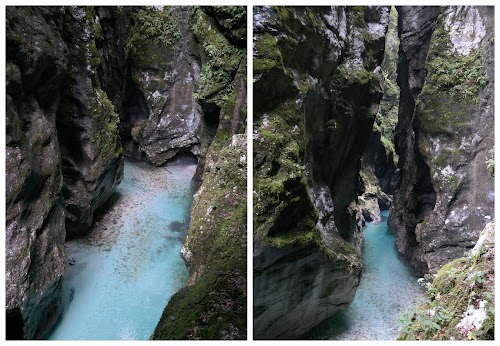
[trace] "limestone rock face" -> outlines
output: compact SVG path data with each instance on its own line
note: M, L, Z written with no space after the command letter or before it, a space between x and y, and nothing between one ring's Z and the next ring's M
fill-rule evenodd
M127 116L131 129L130 133L134 142L138 144L140 151L144 152L148 160L157 165L161 165L171 158L181 149L191 151L196 155L200 155L200 139L198 135L202 124L202 112L201 108L194 99L194 91L199 78L200 62L196 60L192 35L188 29L188 23L192 10L188 7L178 7L173 9L165 7L161 9L140 9L132 31L132 38L138 37L133 41L130 53L129 72L131 79L129 89L139 93L142 98L143 108L139 109L135 98L128 100ZM147 15L160 17L163 15L175 23L171 28L172 42L150 42L153 40L142 36L142 27L147 25Z
M13 338L40 339L54 324L62 310L62 276L66 259L63 245L65 238L85 233L91 224L94 210L103 204L123 177L123 163L117 127L119 119L114 107L102 89L97 71L101 63L101 51L95 46L101 31L92 8L64 7L59 8L27 7L19 8L11 7L7 14L7 187L7 312L9 319L8 330L17 330Z
M59 15L56 9L15 8L10 6L7 10L6 35L7 45L6 90L6 225L6 268L5 279L6 283L7 339L33 339L42 337L55 323L62 309L62 278L65 260L64 242L65 238L64 202L62 198L63 178L61 171L61 159L56 128L56 112L59 102L58 95L68 64L65 54L68 48L49 19Z
M163 164L180 152L190 152L202 161L200 167L202 172L204 159L221 120L221 108L225 102L221 91L226 90L237 71L242 58L240 51L236 46L241 38L241 22L235 18L243 18L235 6L237 16L229 21L223 9L180 7L142 8L131 16L133 23L130 36L127 42L128 59L127 64L126 94L123 103L121 133L124 141L126 155L137 159L144 158L158 166ZM164 27L158 28L158 35L150 33L151 23L156 17L164 22ZM218 30L219 21L226 25L226 30ZM213 17L207 13L215 13L219 17Z
M292 338L300 336L325 319L344 308L352 301L361 275L362 213L357 203L359 180L360 158L367 143L382 94L382 79L380 66L384 50L384 39L389 19L389 7L346 8L340 7L302 8L284 7L254 7L254 302L254 338Z
M493 218L494 194L493 179L485 163L488 158L492 158L494 114L493 79L493 9L486 7L398 7L400 28L399 34L401 42L398 67L398 83L401 89L401 95L396 143L401 179L394 197L394 204L390 218L390 226L398 232L396 244L399 251L409 258L414 268L421 273L435 272L446 263L463 255L466 250L473 247L479 236L479 231Z
M63 81L60 105L57 112L57 128L61 153L64 182L63 195L66 205L66 232L68 238L87 233L91 225L94 211L107 200L123 177L123 162L121 142L118 132L119 117L102 86L96 70L100 67L102 52L95 46L100 31L95 12L89 8L72 7L65 9L65 17L60 20L61 30L65 35L65 42L68 47L68 71Z
M204 117L209 115L206 111L211 108L217 109L218 122L211 125L215 135L205 156L200 158L194 181L200 186L194 197L190 219L190 225L181 254L189 266L191 275L188 284L171 298L151 338L156 339L246 339L247 308L246 219L247 204L246 193L246 177L247 157L245 127L246 121L246 41L240 42L241 28L246 25L246 8L242 6L229 7L206 7L194 9L190 18L190 25L201 60L199 82L195 91L197 100L204 110ZM226 13L232 13L234 21L226 21ZM218 21L224 21L224 25L216 25Z

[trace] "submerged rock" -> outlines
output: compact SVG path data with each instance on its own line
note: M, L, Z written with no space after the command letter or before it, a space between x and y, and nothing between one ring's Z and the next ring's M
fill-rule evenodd
M214 129L215 136L209 147L205 157L200 157L194 183L200 186L194 197L188 231L181 254L189 267L191 275L187 286L176 293L168 303L151 338L156 339L247 339L247 314L246 213L247 209L246 190L246 178L247 156L245 128L246 124L246 43L239 43L239 29L246 24L246 8L242 6L227 8L197 8L189 19L201 54L202 66L196 97L203 107L208 106L217 111L218 122ZM235 22L224 19L227 13L233 13ZM220 27L216 24L223 21Z
M384 40L389 18L389 7L303 7L254 7L254 301L254 339L299 337L322 321L343 309L352 301L361 276L362 214L357 202L359 160L367 143L382 94L382 78L380 66L384 49Z
M401 89L401 97L396 141L401 179L396 192L390 218L390 225L397 233L396 245L399 251L409 258L413 267L420 273L435 272L450 260L461 256L476 243L481 228L493 218L494 196L493 178L485 163L492 156L494 119L493 72L493 9L489 7L398 7L401 39L398 69L398 83Z

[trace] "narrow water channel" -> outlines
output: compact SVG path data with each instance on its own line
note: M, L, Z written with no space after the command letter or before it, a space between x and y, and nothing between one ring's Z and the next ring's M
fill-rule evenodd
M308 339L355 340L393 340L397 338L400 326L398 320L403 312L411 306L416 304L423 295L424 291L417 283L417 278L412 269L402 257L398 254L394 244L395 234L388 231L387 224L388 211L382 211L382 222L377 224L367 223L364 228L364 243L363 260L364 266L362 278L353 303L345 310L319 325L308 335Z
M188 271L179 253L187 227L193 194L190 183L195 171L196 165L176 165L163 168L157 168L141 163L126 162L123 180L116 190L102 215L97 215L93 232L87 237L65 243L68 260L64 280L64 312L58 323L47 338L54 340L147 340L152 333L170 297L180 288L184 286L188 278Z

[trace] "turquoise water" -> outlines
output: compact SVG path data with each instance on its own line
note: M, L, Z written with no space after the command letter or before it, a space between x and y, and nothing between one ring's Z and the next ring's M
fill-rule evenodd
M87 238L66 242L68 261L65 272L64 293L65 310L59 322L47 338L54 340L147 340L152 333L170 297L188 281L188 271L179 253L185 235L193 193L190 184L196 165L178 165L160 169L140 163L126 162L123 180L112 197L112 201L104 207L108 211L103 215L98 215L91 235Z
M367 223L364 228L363 275L353 303L345 310L317 326L307 337L312 339L351 340L395 340L398 335L399 326L398 319L407 308L418 303L423 294L423 290L417 283L417 278L411 268L397 252L394 244L395 234L389 232L387 228L388 211L382 211L382 222L377 224Z

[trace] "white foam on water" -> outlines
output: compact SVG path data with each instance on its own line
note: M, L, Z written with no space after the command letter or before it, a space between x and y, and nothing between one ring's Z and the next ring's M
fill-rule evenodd
M194 171L192 165L181 165L171 166L167 170L155 168L143 164L126 162L123 182L115 189L119 196L111 211L116 217L103 218L98 228L116 229L114 237L109 238L111 243L104 246L91 245L83 239L66 242L67 256L75 260L75 264L67 266L64 279L64 300L65 310L60 320L47 338L54 340L147 340L153 332L170 297L188 281L188 271L180 255L183 238L182 232L168 228L171 222L185 223L189 218L189 212L193 194L190 184Z

